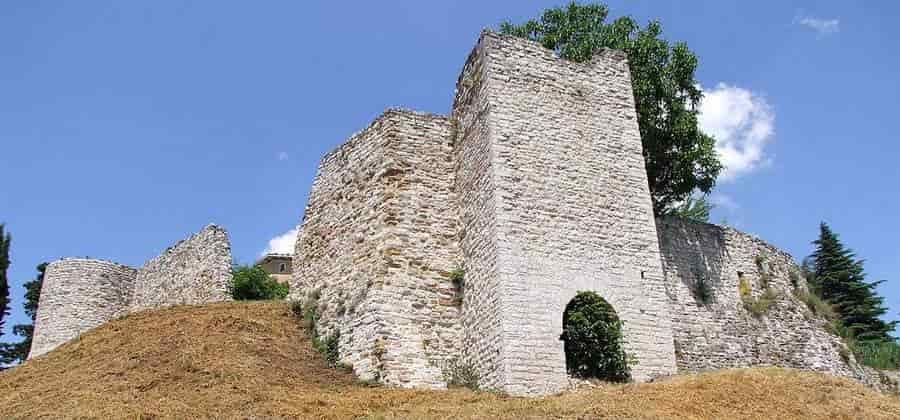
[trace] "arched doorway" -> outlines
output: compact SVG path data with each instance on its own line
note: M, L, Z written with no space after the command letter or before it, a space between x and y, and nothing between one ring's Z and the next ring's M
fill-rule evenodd
M581 378L592 378L616 382L625 382L631 379L627 356L623 346L622 323L612 306L594 291L579 291L573 299L567 304L563 313L563 332L560 338L564 343L564 348L567 370L570 375Z

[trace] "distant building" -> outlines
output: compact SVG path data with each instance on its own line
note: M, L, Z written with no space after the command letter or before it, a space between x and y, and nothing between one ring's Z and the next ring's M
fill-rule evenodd
M288 254L273 254L264 255L256 264L262 267L263 270L278 281L287 284L291 278L292 269L291 267L292 255Z

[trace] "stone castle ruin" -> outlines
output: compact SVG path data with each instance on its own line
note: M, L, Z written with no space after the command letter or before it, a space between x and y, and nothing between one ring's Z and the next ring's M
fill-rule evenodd
M231 299L228 288L231 277L232 260L229 240L225 230L215 225L209 225L199 232L167 249L159 256L148 261L139 269L108 261L86 258L67 258L50 263L45 272L35 323L35 328L29 359L39 356L76 337L83 332L114 319L139 310L175 304L197 304Z
M443 388L452 377L452 366L465 366L477 375L480 387L524 396L558 392L569 385L561 334L563 310L578 291L594 291L611 304L622 321L626 351L638 362L631 367L634 380L647 381L681 372L760 365L773 365L817 370L851 377L877 386L877 375L857 364L842 342L796 297L807 289L791 256L756 238L731 228L674 219L654 219L626 55L606 49L584 64L566 61L534 42L484 31L463 66L449 116L390 109L321 160L303 216L293 256L290 298L317 312L317 335L338 338L340 361L351 366L359 377L398 386ZM212 225L137 269L98 260L66 259L50 264L45 276L31 357L37 356L99 324L135 310L171 304L226 300L231 261L226 233ZM766 313L753 313L746 303L762 296L775 297Z

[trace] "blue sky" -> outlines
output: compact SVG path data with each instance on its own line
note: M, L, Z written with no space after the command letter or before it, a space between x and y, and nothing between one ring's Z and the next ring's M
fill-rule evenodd
M167 1L141 2L4 2L0 7L0 218L13 235L11 277L14 313L7 325L23 322L21 284L34 276L36 264L66 256L92 256L138 266L177 240L213 221L229 229L236 261L251 262L276 238L298 224L319 157L391 105L444 114L450 108L456 75L482 27L494 27L505 18L518 22L562 1L532 2L517 1L461 2L285 2ZM701 59L697 77L706 91L703 126L717 136L730 169L715 193L713 218L757 235L801 258L809 253L820 221L825 219L862 258L872 279L889 280L879 289L888 299L893 320L900 309L900 230L897 226L900 142L893 127L900 104L898 2L668 1L609 1L612 16L630 14L642 22L658 17L669 40L685 40Z

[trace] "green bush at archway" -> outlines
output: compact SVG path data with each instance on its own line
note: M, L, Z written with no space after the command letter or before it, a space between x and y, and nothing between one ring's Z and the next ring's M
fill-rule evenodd
M594 378L615 382L625 382L630 380L630 370L626 353L623 347L622 323L612 306L604 299L594 292L580 291L566 306L563 316L563 333L560 339L564 341L567 371L573 376L583 378Z

